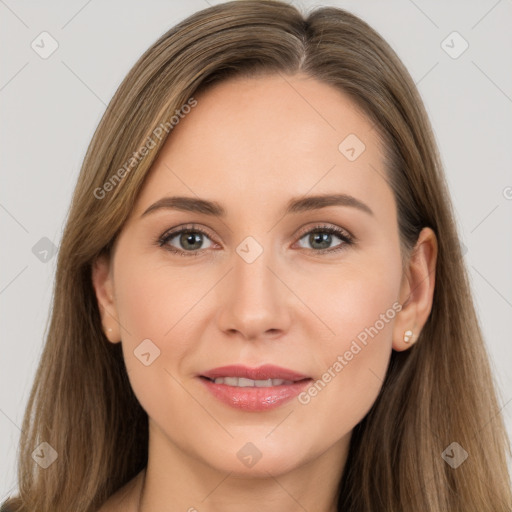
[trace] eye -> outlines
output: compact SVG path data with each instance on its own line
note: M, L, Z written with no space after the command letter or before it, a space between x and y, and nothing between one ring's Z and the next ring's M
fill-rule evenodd
M353 237L345 231L340 228L333 226L320 225L308 230L299 240L299 242L304 239L311 245L311 250L322 253L325 252L335 252L343 249L348 245L352 245L354 241ZM335 238L337 238L343 242L334 247L329 247Z
M213 247L212 239L206 231L194 225L190 225L179 228L175 228L164 233L158 240L158 245L173 253L185 256L196 256L202 254L204 250ZM299 246L317 253L332 253L344 249L345 247L354 243L354 237L343 229L329 225L317 225L302 233L299 239ZM312 246L310 248L304 247L300 243L303 239ZM336 238L342 242L333 247L330 247L333 242ZM209 243L205 246L203 245L205 241Z
M158 241L160 246L165 246L168 251L186 256L194 256L200 254L200 250L211 247L211 240L208 234L203 230L192 225L179 229L174 229L165 233ZM209 244L206 247L202 246L205 240L209 240Z

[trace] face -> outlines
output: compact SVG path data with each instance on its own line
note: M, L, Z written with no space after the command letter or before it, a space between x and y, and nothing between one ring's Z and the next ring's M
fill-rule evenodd
M399 325L404 290L395 200L385 177L386 173L378 132L346 95L328 85L301 75L284 78L279 75L226 81L196 97L197 105L175 127L157 159L105 267L97 266L94 281L103 312L105 330L112 327L111 342L121 341L131 386L150 419L150 437L165 454L180 452L217 470L266 475L299 467L327 452L340 457L348 445L352 429L365 416L379 393L393 347L401 351L404 325ZM192 200L213 202L224 212L220 216L212 206L194 209ZM337 196L338 200L303 200L316 196ZM206 377L234 377L225 381L209 381ZM177 196L190 199L171 202L161 200ZM240 367L212 372L218 368L234 365ZM272 367L257 373L264 364Z

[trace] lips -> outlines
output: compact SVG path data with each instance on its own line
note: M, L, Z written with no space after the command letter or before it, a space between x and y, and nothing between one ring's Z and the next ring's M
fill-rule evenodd
M256 368L252 368L241 365L232 365L215 368L200 375L211 380L218 378L233 377L249 379L256 381L260 380L260 381L272 379L295 382L310 378L306 375L284 368L268 364Z
M272 365L264 365L257 368L251 368L240 365L232 365L212 369L198 376L205 387L216 399L234 408L254 412L263 411L275 408L289 401L300 393L313 380L306 375L284 368Z

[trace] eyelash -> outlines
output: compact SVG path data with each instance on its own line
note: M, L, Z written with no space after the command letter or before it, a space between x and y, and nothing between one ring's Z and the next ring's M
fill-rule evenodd
M301 240L306 235L314 233L325 233L334 234L344 242L336 247L316 250L314 249L306 249L318 254L335 253L342 250L355 243L355 238L347 232L337 227L319 224L300 233L298 240ZM167 243L178 235L185 233L199 233L206 236L211 240L211 238L207 232L193 224L175 230L167 231L157 239L157 243L159 247L163 247L172 253L184 256L197 256L202 254L207 249L202 249L194 251L187 251L176 249Z

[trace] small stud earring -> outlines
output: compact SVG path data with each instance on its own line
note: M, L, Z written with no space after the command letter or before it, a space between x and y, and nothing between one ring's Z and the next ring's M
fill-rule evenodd
M411 340L413 336L413 332L410 330L408 330L404 332L404 337L403 339L405 343L409 343Z

